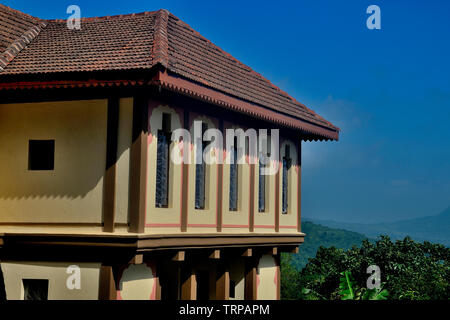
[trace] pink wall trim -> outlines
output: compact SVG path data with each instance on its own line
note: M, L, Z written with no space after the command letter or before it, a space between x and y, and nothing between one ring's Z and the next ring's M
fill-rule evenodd
M228 228L249 228L249 225L247 224L248 225L232 224L225 224L221 227Z
M217 224L189 224L186 226L191 227L217 227Z

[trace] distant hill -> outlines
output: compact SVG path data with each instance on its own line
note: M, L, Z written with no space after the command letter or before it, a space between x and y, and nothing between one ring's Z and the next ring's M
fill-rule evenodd
M309 258L315 257L317 251L320 246L329 247L334 246L337 248L347 249L355 245L360 245L362 241L368 237L359 233L345 230L332 228L328 227L308 221L302 221L302 232L306 234L305 241L300 247L299 254L292 255L292 262L298 269L302 269L306 264Z
M369 237L375 238L382 234L388 235L393 239L402 239L407 236L409 236L416 241L428 241L436 243L440 243L445 245L450 246L450 207L438 215L405 220L389 223L367 224L344 223L335 221L315 220L311 220L317 223L333 228L340 228L361 233Z

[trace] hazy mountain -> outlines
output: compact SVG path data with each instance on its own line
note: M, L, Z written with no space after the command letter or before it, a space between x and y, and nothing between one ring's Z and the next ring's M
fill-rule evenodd
M389 223L366 224L352 223L347 223L324 220L312 220L313 222L334 228L340 228L361 233L371 238L375 238L382 234L388 235L393 239L402 239L407 236L410 236L413 240L420 241L428 241L443 244L449 246L450 244L450 207L438 215L398 221Z
M362 241L368 237L364 235L356 232L332 228L328 227L308 221L302 221L302 230L306 235L304 243L300 247L299 254L292 255L292 263L299 269L303 268L306 264L309 258L315 257L317 250L320 246L327 247L333 246L337 248L347 249L355 245L360 245Z

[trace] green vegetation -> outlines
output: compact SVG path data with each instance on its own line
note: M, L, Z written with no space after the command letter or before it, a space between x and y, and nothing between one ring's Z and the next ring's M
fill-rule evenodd
M383 236L376 241L363 240L348 249L332 246L327 248L322 246L318 249L314 257L310 259L303 268L299 268L301 259L293 255L283 254L282 261L281 293L283 299L331 299L338 300L344 297L351 299L407 299L411 300L432 299L450 299L450 249L443 245L426 242L420 243L414 241L408 237L394 242L387 236ZM381 290L366 290L366 282L369 276L366 272L369 265L376 265L380 267L382 284ZM319 238L326 235L320 231L314 235ZM307 253L302 244L299 255ZM314 229L314 224L310 224L310 228ZM346 232L340 229L335 232ZM322 230L320 225L318 230Z
M333 246L337 248L348 249L355 245L359 245L367 237L361 234L355 232L327 227L307 221L302 221L302 232L306 234L305 242L300 246L300 254L292 255L292 263L297 269L301 269L305 267L308 261L308 258L313 258L320 246L327 247Z
M343 300L387 300L388 293L386 289L380 288L379 289L375 288L370 289L362 287L357 287L354 279L349 271L344 271L346 272L341 272L340 282L339 286L341 298Z

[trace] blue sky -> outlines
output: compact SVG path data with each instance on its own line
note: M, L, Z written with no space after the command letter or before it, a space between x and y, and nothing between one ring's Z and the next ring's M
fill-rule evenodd
M83 16L99 16L156 10L166 8L220 47L265 76L281 88L341 128L341 138L339 142L304 143L302 206L304 217L352 222L382 222L436 214L450 206L450 21L450 1L351 1L222 1L86 1L82 0L60 1L0 0L4 4L42 18L66 18L66 7L72 4L80 5ZM376 3L381 9L381 30L367 30L366 25L366 7Z

